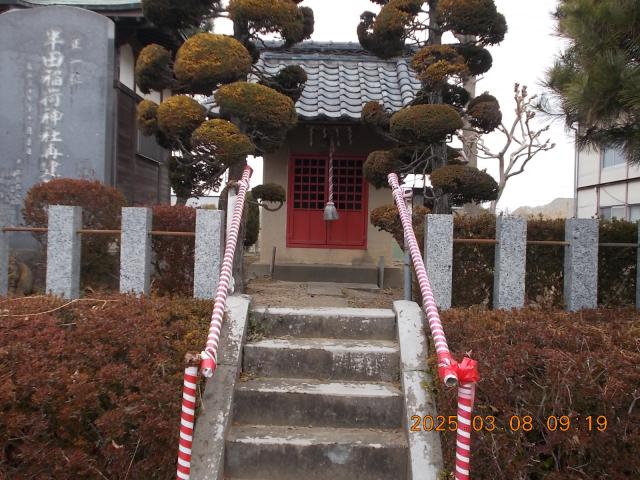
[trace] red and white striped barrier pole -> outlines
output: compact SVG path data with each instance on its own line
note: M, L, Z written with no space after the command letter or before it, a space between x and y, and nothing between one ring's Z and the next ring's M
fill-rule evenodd
M195 420L196 398L196 393L198 378L198 370L199 356L193 356L192 361L188 361L184 376L181 417L179 448L177 470L177 478L181 480L188 480L190 476L194 426Z
M450 353L431 286L413 228L412 217L407 208L397 175L392 173L388 177L388 182L392 188L394 199L398 209L408 247L411 255L420 288L424 308L436 349L439 376L447 386L458 386L458 423L456 443L456 463L455 480L469 480L471 423L475 391L475 385L479 378L477 362L467 357L460 363L456 362Z
M229 230L227 236L224 256L212 314L210 328L205 350L199 355L187 355L187 367L184 374L180 436L177 470L177 480L189 480L191 468L192 449L196 402L196 387L198 380L198 368L196 364L200 363L200 371L205 378L211 378L217 366L217 352L228 293L232 278L233 264L243 213L246 194L249 187L249 182L253 171L248 165L244 170L242 178L238 184L238 192Z

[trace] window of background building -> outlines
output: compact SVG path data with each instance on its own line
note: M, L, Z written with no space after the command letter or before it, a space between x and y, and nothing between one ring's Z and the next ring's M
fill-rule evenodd
M601 219L606 220L618 219L623 220L625 219L625 206L613 206L611 207L604 207L600 209L600 215Z
M629 209L630 213L629 216L629 220L632 222L636 222L640 221L640 205L631 205Z
M603 158L603 168L607 168L623 164L626 162L624 151L615 147L614 147L604 149Z

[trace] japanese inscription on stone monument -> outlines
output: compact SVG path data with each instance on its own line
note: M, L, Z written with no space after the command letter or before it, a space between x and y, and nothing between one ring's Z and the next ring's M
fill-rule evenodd
M0 15L0 93L0 205L13 207L17 214L28 189L35 184L58 177L95 179L110 183L113 169L113 133L115 113L114 97L114 26L112 21L101 15L81 8L54 6L11 11Z

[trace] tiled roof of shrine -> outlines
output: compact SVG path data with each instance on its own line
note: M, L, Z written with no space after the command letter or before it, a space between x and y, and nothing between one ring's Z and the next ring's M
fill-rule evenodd
M369 101L381 101L388 110L396 111L407 105L414 97L421 85L410 68L407 58L383 60L365 51L356 43L329 43L305 42L287 49L271 49L276 44L268 44L257 66L266 74L273 75L286 65L300 65L305 69L309 78L302 96L296 105L299 116L304 120L330 119L335 120L359 120L363 105Z

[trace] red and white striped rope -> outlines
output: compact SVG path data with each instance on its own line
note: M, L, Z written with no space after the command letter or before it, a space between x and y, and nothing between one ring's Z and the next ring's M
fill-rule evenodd
M178 480L188 480L190 476L192 447L195 417L196 401L196 392L198 377L198 366L188 366L185 370L184 379L180 430L179 451L178 455L177 476Z
M227 296L232 279L233 263L243 212L246 194L249 187L249 183L253 170L247 166L240 181L230 229L226 243L225 252L221 268L219 282L216 293L215 302L211 320L210 328L205 350L201 354L202 359L201 368L202 375L206 378L212 378L217 364L217 352L223 320Z
M330 139L329 158L328 183L329 181L328 190L328 204L334 206L334 157L335 147L332 139Z
M200 365L200 371L205 378L211 378L217 366L217 353L227 297L232 278L233 264L244 207L246 195L253 170L247 166L239 183L239 188L229 230L226 241L225 251L211 319L210 329L205 350L199 355ZM192 450L196 403L196 387L198 379L198 366L189 366L185 370L182 403L179 449L177 469L177 480L189 480L191 468Z
M454 386L458 383L458 423L456 443L456 465L455 480L469 480L471 422L475 390L475 384L479 379L477 367L477 362L467 357L459 364L451 356L431 286L413 228L412 217L407 208L397 175L392 173L388 178L399 213L408 247L411 255L422 296L423 304L436 349L439 375L446 386Z

